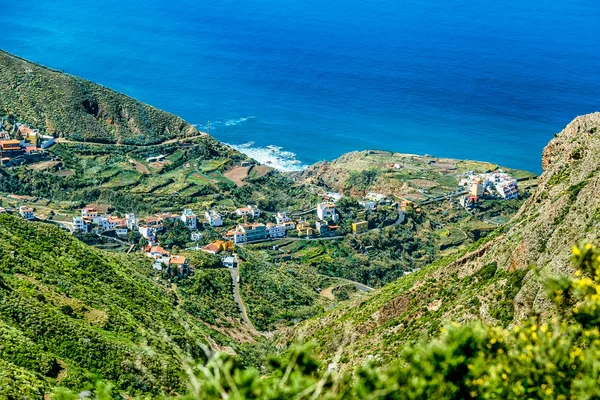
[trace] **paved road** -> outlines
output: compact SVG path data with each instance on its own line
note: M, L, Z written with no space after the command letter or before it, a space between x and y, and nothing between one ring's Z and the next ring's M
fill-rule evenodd
M348 279L337 277L333 277L328 275L320 274L321 276L341 281L350 284L354 285L356 289L357 289L364 292L371 292L375 290L375 289L359 282L350 280Z
M64 138L59 138L55 139L55 143L80 144L92 145L105 146L112 146L135 147L154 147L176 143L180 141L184 141L183 142L206 136L209 134L202 132L200 134L192 137L186 137L170 139L159 143L153 144L130 144L108 143L89 142L81 141L75 141Z
M305 211L299 211L289 212L290 216L299 216L304 215L318 211L317 210L317 208L315 208Z
M429 204L435 202L441 201L452 198L457 197L464 195L468 193L468 191L464 190L463 191L457 192L447 195L427 200L420 203L417 203L421 206Z
M115 241L127 246L130 246L130 243L115 237L110 236L102 234L103 233L98 233L97 236L111 240Z
M241 297L239 286L238 278L239 274L238 268L229 268L232 279L232 283L233 297L239 308L243 320L253 332L257 335L262 335L254 326L247 314L246 308Z

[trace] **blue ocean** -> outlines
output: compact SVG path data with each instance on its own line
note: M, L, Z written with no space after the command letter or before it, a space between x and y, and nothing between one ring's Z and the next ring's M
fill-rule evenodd
M281 169L292 169L353 150L378 149L489 161L539 172L541 151L548 141L577 115L600 110L600 8L592 0L342 0L203 0L105 0L97 3L71 0L0 0L0 48L29 59L97 82L179 115L205 130L210 120L210 134L262 160L273 158Z

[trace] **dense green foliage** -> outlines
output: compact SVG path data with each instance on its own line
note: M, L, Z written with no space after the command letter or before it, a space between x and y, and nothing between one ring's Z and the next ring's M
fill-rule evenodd
M164 230L158 236L158 240L163 247L170 249L176 247L181 249L186 247L186 245L191 244L190 231L188 227L180 220L176 220L173 222L167 220L163 222Z
M325 286L328 279L317 274L313 269L302 267L294 263L286 263L274 264L268 261L266 256L258 252L240 249L241 266L240 271L240 279L242 286L242 296L248 310L249 316L258 330L271 330L279 325L293 324L322 312L322 308L318 302L318 291Z
M12 393L31 391L32 397L41 390L47 390L58 383L70 387L81 387L89 372L95 372L114 382L117 388L132 393L168 391L181 389L181 356L203 359L206 343L236 346L232 339L206 327L201 318L213 323L233 313L232 301L222 303L220 308L214 305L230 297L231 279L226 280L225 271L211 271L209 280L202 271L190 281L180 293L156 280L147 257L111 254L89 247L54 227L40 223L28 223L9 215L0 215L0 366L0 393L10 387ZM196 311L204 305L212 308L210 315Z
M67 137L74 140L107 143L149 144L163 141L171 138L197 134L197 130L180 118L88 81L34 64L0 51L0 112L44 130L47 134Z
M425 342L403 349L403 362L378 367L376 360L360 367L352 374L335 372L335 364L325 368L315 356L310 346L293 346L283 357L270 359L271 373L263 378L256 370L243 368L230 356L216 355L207 364L188 365L189 391L182 399L281 399L285 398L306 399L520 399L591 399L600 397L600 275L600 252L587 244L574 248L573 259L579 279L562 278L553 280L547 285L561 311L561 318L544 323L532 317L509 330L475 323L462 326L455 324L445 328L441 337L431 342ZM110 385L99 382L93 392L98 399L112 398ZM77 394L59 389L53 398L63 400L76 400Z
M370 169L357 172L351 172L348 177L344 183L344 187L348 189L363 190L367 190L375 181L377 177L378 173L376 169Z
M295 260L305 265L316 268L320 273L331 276L340 277L361 282L373 287L379 287L400 277L405 273L424 266L432 262L435 254L434 242L432 238L425 235L418 235L414 224L408 224L394 227L357 236L351 235L343 240L337 241L322 240L307 242L295 242L285 249L293 254Z
M181 280L178 284L179 289L185 299L182 306L185 311L194 316L202 320L211 324L229 327L232 321L239 317L239 311L236 303L234 302L232 294L232 281L229 270L222 269L197 269L192 277Z

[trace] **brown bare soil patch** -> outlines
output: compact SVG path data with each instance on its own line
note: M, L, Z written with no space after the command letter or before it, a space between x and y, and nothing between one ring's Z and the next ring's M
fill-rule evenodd
M409 181L412 185L422 188L432 188L440 185L437 182L429 180L419 179L414 179Z
M150 172L146 165L145 165L138 161L134 159L129 159L130 163L134 164L137 172L141 174L150 174Z
M32 170L40 171L52 168L61 163L58 161L45 161L30 165L26 168Z
M234 182L236 186L241 187L247 184L242 180L247 179L250 168L248 167L236 167L228 171L223 174L224 176Z
M335 300L335 298L332 292L333 288L334 289L333 285L332 287L329 287L320 292L320 296L321 296L330 300Z
M71 176L75 175L75 171L71 170L61 170L63 171L59 171L53 174L54 176L61 177Z

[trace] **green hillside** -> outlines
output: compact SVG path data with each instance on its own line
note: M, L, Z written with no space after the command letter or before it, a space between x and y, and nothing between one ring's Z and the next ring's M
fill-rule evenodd
M219 333L191 313L186 312L186 299L193 300L198 308L204 300L213 303L230 299L230 282L210 299L205 286L201 297L192 299L193 282L182 298L162 281L155 280L147 259L142 256L125 257L121 255L103 252L87 246L56 228L42 223L31 223L5 214L0 216L0 367L0 396L19 392L36 397L58 384L70 387L80 387L92 371L115 383L116 387L129 393L146 392L151 393L179 391L184 387L180 379L183 358L203 359L207 348L218 349L237 345L232 338ZM217 307L212 312L222 318Z
M75 140L108 143L148 144L161 142L172 138L197 135L198 131L192 126L180 118L145 104L89 81L38 65L14 56L0 50L0 114L13 117L18 121L25 121L49 134Z
M246 369L229 356L217 355L206 364L197 365L188 372L189 390L185 395L173 397L180 399L323 399L333 400L352 399L382 399L391 400L428 399L596 399L600 394L600 297L600 251L587 242L572 249L571 264L576 270L578 278L558 277L545 280L544 287L552 299L557 318L545 322L535 317L520 322L510 330L479 323L446 325L441 331L441 337L403 348L401 362L382 363L376 357L349 373L338 372L344 346L340 346L333 363L323 363L312 346L292 346L284 356L270 359L271 372L265 376L254 369ZM120 397L110 383L98 381L89 385L86 392L57 390L50 397L55 399L76 400L83 395L104 400Z

